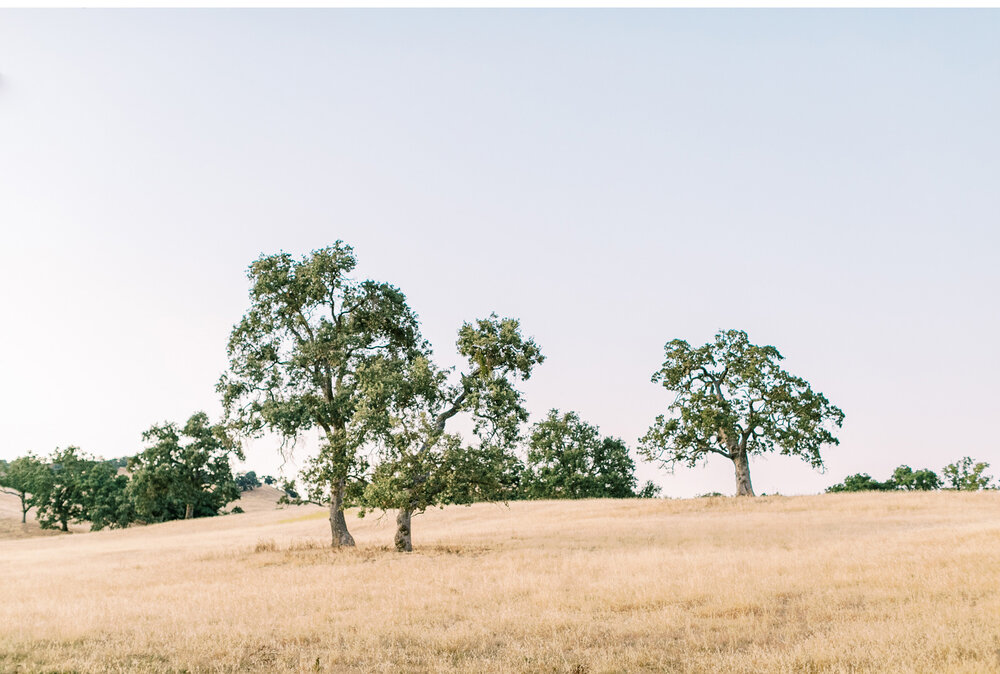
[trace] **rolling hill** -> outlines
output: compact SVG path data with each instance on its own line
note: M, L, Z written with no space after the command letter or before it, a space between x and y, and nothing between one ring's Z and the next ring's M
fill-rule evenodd
M358 548L331 550L325 511L317 507L261 508L241 514L112 531L0 541L0 671L159 672L163 671L530 672L979 672L1000 670L1000 492L849 494L748 499L624 500L483 504L432 511L414 520L414 554L391 551L392 517L349 518Z

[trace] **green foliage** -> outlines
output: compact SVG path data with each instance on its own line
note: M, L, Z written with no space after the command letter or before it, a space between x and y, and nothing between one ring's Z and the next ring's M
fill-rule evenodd
M577 413L570 412L560 415L558 410L552 409L544 420L533 426L529 441L524 482L524 492L527 497L540 499L623 498L636 496L635 465L624 442L618 438L601 437L598 428L581 420Z
M40 481L47 471L45 464L35 456L30 454L17 458L10 462L2 461L0 467L0 491L18 497L22 511L22 522L26 522L26 514L33 504L32 495L36 493L40 486Z
M76 446L56 450L49 459L46 468L38 477L34 484L36 489L31 501L37 508L37 516L42 528L60 528L67 532L69 523L90 521L92 529L96 530L106 527L125 527L132 521L132 508L126 494L127 477L116 475L116 468L82 453Z
M806 381L783 370L778 364L783 358L775 347L752 345L744 331L729 330L718 332L714 341L696 348L679 339L665 344L665 361L651 379L676 395L666 415L660 415L640 442L640 453L647 459L658 462L670 471L678 464L693 467L714 453L739 463L751 456L777 451L781 454L799 457L818 468L823 466L820 447L839 444L831 429L841 427L844 414L820 393L814 392Z
M243 460L243 454L228 435L223 425L212 425L204 412L197 412L180 428L174 423L155 425L143 434L143 439L151 444L130 460L129 468L133 474L128 490L133 501L137 518L146 522L159 522L177 519L217 515L224 506L239 497L240 490L233 477L230 462L231 455Z
M944 479L950 489L966 491L976 491L990 488L992 477L984 473L990 464L985 462L976 462L970 457L966 456L954 463L950 464L943 469Z
M246 472L240 472L235 475L234 479L241 492L245 492L261 486L261 482L254 471L248 471Z
M469 360L466 369L453 378L453 371L437 368L425 354L405 363L391 362L389 358L380 358L367 365L371 375L364 378L358 414L381 439L381 458L362 497L368 508L404 510L419 513L432 506L481 500L502 500L515 495L521 467L512 449L519 437L520 426L528 417L515 382L528 379L534 366L545 360L535 342L522 336L517 320L493 316L463 325L458 332L457 351ZM470 417L478 443L468 446L458 436L445 433L447 422L461 413Z
M280 482L279 487L284 493L279 499L279 504L299 504L303 502L297 489L294 480L284 479Z
M95 461L82 476L82 486L84 497L84 516L91 524L91 530L97 530L105 528L124 528L135 520L135 509L128 490L129 478L124 475L118 475L115 464L104 461Z
M261 479L265 485L273 485L277 483L277 479L270 475L264 475Z
M938 475L929 469L923 469L915 471L906 465L902 465L896 468L890 480L895 486L898 489L909 491L927 491L940 489L942 485L942 481Z
M926 491L939 489L942 485L941 480L937 474L927 468L915 471L907 465L901 465L894 470L892 476L886 482L879 482L866 473L861 473L849 476L842 482L827 488L826 492L891 491L895 490L912 491Z
M651 481L646 481L638 490L636 493L636 497L641 498L659 498L663 488Z
M873 479L868 473L859 473L857 474L848 476L844 481L827 488L826 492L849 492L872 491L891 491L896 489L896 484L891 480L884 482L880 482Z
M90 461L81 455L78 447L71 446L64 449L57 449L49 458L48 470L36 483L37 492L33 499L37 509L36 514L42 528L54 528L58 525L63 531L67 531L70 522L82 522L85 518L85 505L82 487L82 475Z
M349 276L357 264L353 249L339 240L333 246L317 250L297 260L287 253L261 256L249 266L250 308L232 331L228 346L229 368L218 384L229 423L244 436L256 436L268 430L280 434L286 448L308 429L320 428L324 439L319 452L302 473L313 501L327 501L335 489L342 496L348 478L362 474L367 467L357 450L372 436L356 416L360 387L378 385L364 380L366 375L381 374L364 366L375 357L403 365L424 350L415 315L407 305L404 294L389 284L372 281L356 281ZM371 409L364 422L386 425Z

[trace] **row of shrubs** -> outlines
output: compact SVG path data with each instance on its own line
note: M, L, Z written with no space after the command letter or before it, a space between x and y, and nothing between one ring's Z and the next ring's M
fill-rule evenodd
M910 466L902 465L896 468L891 476L885 481L876 480L867 473L860 473L848 476L844 481L828 488L826 492L893 491L929 491L943 488L964 491L975 491L998 488L993 482L993 478L985 473L990 463L977 461L967 456L942 468L943 478L933 471L928 469L913 470Z

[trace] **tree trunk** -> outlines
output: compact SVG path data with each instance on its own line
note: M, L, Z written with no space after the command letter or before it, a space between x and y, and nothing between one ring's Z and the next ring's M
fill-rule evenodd
M23 493L21 497L22 517L22 524L26 524L26 515L31 506L26 503L26 499Z
M406 509L399 509L396 520L397 528L394 539L396 550L400 552L412 552L411 528L412 510Z
M745 451L734 453L733 458L735 468L737 487L737 496L748 496L753 497L755 496L751 482L748 457Z
M60 521L61 526L61 530L64 532L68 532L68 522L65 518Z
M193 516L193 504L189 503L186 506L184 519L191 519Z
M340 480L333 484L330 506L330 514L329 518L331 527L332 539L332 547L351 547L355 546L355 542L348 530L343 508L344 496L346 488L345 480Z

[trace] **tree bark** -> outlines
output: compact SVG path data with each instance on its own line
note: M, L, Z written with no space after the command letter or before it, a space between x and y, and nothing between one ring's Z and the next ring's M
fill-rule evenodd
M68 532L68 524L67 520L64 519L60 521L61 526L61 530L64 532Z
M26 515L29 509L30 509L30 505L27 504L26 499L24 493L21 496L22 520L22 524L26 524Z
M330 510L330 514L329 518L331 527L332 539L332 547L351 547L355 546L355 542L347 527L343 506L346 487L346 481L342 479L334 483L331 495Z
M733 460L735 468L737 487L737 496L748 496L755 497L751 481L748 458L746 451L740 451L733 454Z
M394 539L396 550L400 552L412 552L411 527L412 511L408 509L399 509L396 520L397 528Z
M189 503L186 506L184 519L191 519L193 516L193 504Z

